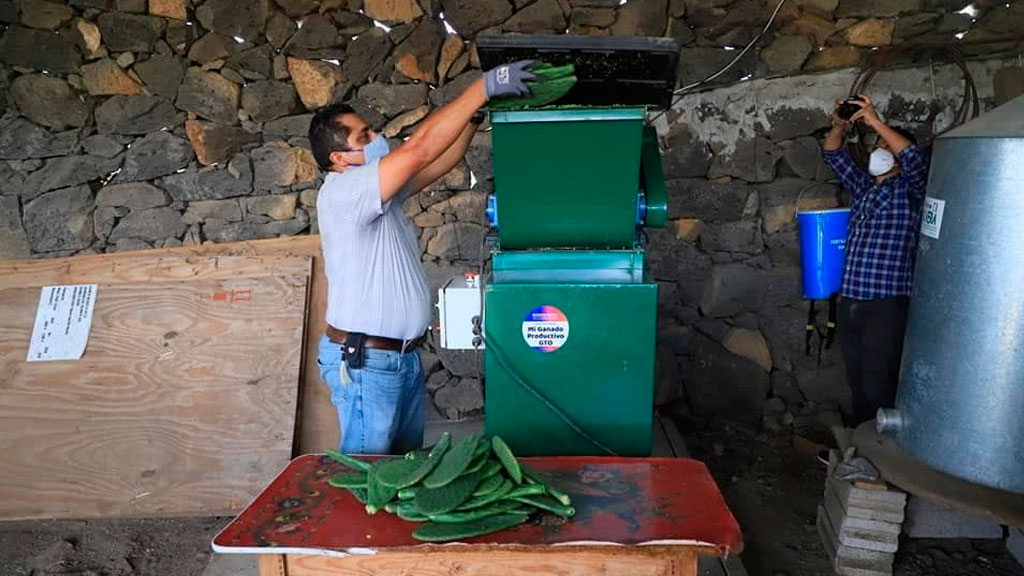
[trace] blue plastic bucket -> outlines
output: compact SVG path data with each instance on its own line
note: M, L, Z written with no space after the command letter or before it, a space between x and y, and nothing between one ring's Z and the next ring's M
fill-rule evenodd
M801 255L802 281L803 296L808 299L826 299L840 290L843 277L845 248L850 209L835 209L798 212L797 217Z

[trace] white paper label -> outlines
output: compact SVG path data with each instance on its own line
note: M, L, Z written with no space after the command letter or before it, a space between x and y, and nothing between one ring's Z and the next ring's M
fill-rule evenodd
M33 331L26 361L55 361L81 358L85 350L91 328L92 319L98 285L94 284L78 285L46 286L42 288Z
M945 202L944 200L926 197L924 203L921 227L921 233L932 238L938 239L940 235Z

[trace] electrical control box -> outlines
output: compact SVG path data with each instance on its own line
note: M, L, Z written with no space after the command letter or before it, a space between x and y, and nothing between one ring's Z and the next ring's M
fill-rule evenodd
M467 274L449 279L438 291L439 329L440 347L451 350L471 350L484 348L482 333L482 316L481 311L482 299L479 275Z

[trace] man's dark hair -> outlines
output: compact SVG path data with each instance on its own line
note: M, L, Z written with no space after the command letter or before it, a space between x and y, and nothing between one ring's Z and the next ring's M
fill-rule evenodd
M349 151L348 141L349 131L339 120L340 115L355 113L351 106L344 104L337 104L320 109L314 115L311 121L308 134L312 153L321 170L328 171L332 163L329 157L333 151Z
M890 126L893 130L908 140L912 144L916 146L918 145L918 141L916 136L909 130L903 127L894 126Z

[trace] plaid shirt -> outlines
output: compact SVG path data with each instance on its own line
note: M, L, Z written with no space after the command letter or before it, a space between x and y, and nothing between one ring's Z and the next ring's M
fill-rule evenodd
M897 157L902 172L877 184L872 176L857 165L844 150L824 151L824 160L852 196L852 204L846 244L845 267L840 296L861 300L873 300L897 296L906 296L911 293L913 269L923 202L926 191L928 168L924 155L915 145L908 145Z

